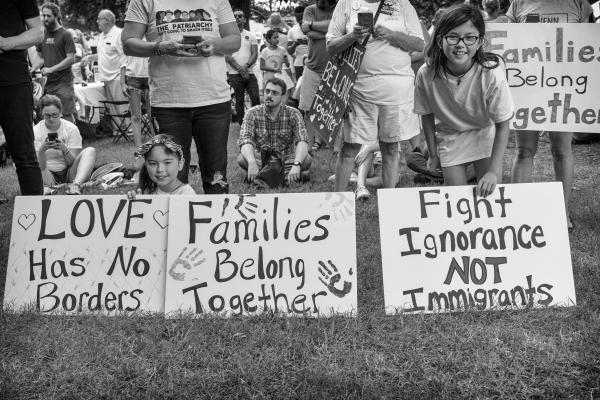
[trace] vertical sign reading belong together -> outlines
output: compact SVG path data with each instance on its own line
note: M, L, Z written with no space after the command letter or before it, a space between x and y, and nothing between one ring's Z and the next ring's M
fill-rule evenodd
M357 77L359 68L362 62L366 48L358 43L356 43L347 49L338 56L330 58L327 63L321 79L321 82L310 109L308 113L308 120L321 137L326 138L337 132L342 121L349 99L350 93L353 87Z
M533 307L576 304L562 187L560 183L500 185L488 198L477 197L474 187L466 186L380 190L378 195L379 207L385 305L387 311L426 312ZM411 211L398 213L398 209Z
M107 314L141 311L164 312L164 268L166 257L168 214L168 196L139 196L137 200L131 201L119 196L75 196L33 197L17 197L15 202L5 292L4 306L19 309L30 306L44 313L55 312L77 313L96 312Z
M173 314L178 312L209 313L248 315L270 310L290 315L309 316L330 315L334 313L352 313L356 311L357 301L354 198L351 193L305 193L301 194L218 195L206 196L172 196L170 202L170 219L178 223L170 225L167 267L165 312Z

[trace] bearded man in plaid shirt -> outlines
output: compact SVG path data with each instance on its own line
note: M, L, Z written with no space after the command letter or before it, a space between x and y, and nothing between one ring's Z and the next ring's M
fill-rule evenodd
M264 104L253 107L246 114L242 123L238 143L240 147L240 154L237 159L240 167L247 171L247 182L253 182L261 169L257 160L257 153L261 154L260 159L262 165L266 162L265 154L275 154L285 162L286 179L291 182L307 181L309 177L309 171L312 159L308 152L308 138L306 128L302 116L298 110L282 104L282 98L287 89L285 82L278 78L272 78L267 81L264 92Z

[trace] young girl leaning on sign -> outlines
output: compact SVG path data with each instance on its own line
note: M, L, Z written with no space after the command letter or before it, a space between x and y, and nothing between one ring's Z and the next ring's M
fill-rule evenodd
M485 24L479 9L465 4L449 8L439 19L433 36L426 50L427 63L420 68L416 78L414 111L421 116L422 124L429 149L438 149L430 152L429 169L436 170L441 165L446 185L467 185L467 166L473 162L477 176L479 195L484 197L492 193L502 178L502 164L509 133L509 123L514 111L514 105L499 56L484 51Z
M144 157L144 163L139 173L138 187L137 191L132 190L127 193L128 199L135 199L136 194L188 195L192 195L196 194L194 190L189 184L185 184L179 180L177 176L184 164L184 160L182 148L179 144L175 143L172 137L164 134L160 134L155 136L149 141L141 145L135 153L136 157Z

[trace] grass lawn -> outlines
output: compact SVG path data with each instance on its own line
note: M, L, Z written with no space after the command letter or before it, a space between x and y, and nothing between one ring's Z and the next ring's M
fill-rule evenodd
M576 174L572 213L577 228L570 236L577 301L577 307L539 310L479 312L425 315L384 316L377 202L375 195L366 203L357 203L358 311L358 318L301 319L269 314L251 317L168 320L156 315L116 317L80 316L44 316L34 312L22 314L0 311L0 399L217 398L403 398L407 399L474 398L551 398L600 399L600 144L574 146ZM0 205L0 300L3 296L14 196L19 192L13 168L0 169L0 197L8 197L10 202ZM311 183L284 191L330 191L333 185L325 181L334 168L330 150L325 149L316 154ZM105 138L91 143L99 152L98 164L116 160L133 167L133 144L122 143L115 145ZM236 165L238 125L231 127L228 175L232 193L249 192ZM533 175L536 181L551 181L553 172L548 140L542 137ZM505 158L505 182L516 147L512 137ZM402 186L412 186L412 173L403 169ZM191 175L191 183L197 190L201 189L199 175Z

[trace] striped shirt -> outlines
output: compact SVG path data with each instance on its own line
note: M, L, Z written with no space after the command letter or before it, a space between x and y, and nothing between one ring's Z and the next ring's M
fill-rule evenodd
M259 105L250 109L246 114L241 127L238 143L240 147L248 143L252 144L256 150L260 151L265 150L274 150L284 155L294 152L296 144L300 141L308 142L308 138L306 128L302 117L299 111L291 107L285 105L281 105L279 112L275 119L272 119L268 116L264 105Z

